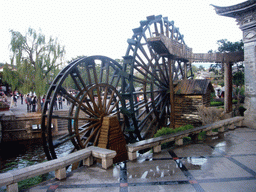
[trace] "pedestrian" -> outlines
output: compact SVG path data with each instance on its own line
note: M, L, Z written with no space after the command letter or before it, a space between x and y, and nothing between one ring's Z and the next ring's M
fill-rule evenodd
M17 107L17 98L15 94L13 94L13 98L14 106Z
M14 107L14 98L13 100L14 95L12 94L11 94L11 99L10 108Z
M43 108L43 105L45 101L45 94L42 98L41 103L41 108Z
M62 106L62 96L60 94L58 97L59 109L60 109L64 108Z
M21 92L20 96L21 100L21 104L23 105L23 94Z
M57 98L54 98L54 107L53 105L54 109L54 110L58 110L57 102Z
M27 96L25 100L25 101L27 105L27 112L30 112L31 110L31 99L29 94L27 94Z
M36 96L33 96L31 103L32 103L32 112L36 112L36 108L37 100Z

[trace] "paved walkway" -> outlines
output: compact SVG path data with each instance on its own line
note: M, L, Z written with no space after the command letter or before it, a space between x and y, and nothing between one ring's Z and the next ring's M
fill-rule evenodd
M23 104L21 104L21 102L20 97L17 101L17 106L10 108L9 111L4 111L0 112L0 117L1 115L1 114L10 115L17 115L15 116L30 114L27 111L27 105L26 105L24 100ZM67 110L68 108L65 101L64 103L63 101L63 109L60 110ZM10 101L10 97L8 97L8 101Z
M64 192L97 191L104 190L104 192L116 191L125 192L130 191L134 192L153 191L157 192L160 191L225 191L241 191L245 192L250 191L255 191L256 187L256 130L247 128L239 128L201 143L187 145L169 150L165 150L158 154L153 155L149 153L140 156L136 161L123 163L106 170L101 169L99 165L95 165L91 167L82 167L68 174L67 180L61 181L52 179L38 185L28 190L30 192Z

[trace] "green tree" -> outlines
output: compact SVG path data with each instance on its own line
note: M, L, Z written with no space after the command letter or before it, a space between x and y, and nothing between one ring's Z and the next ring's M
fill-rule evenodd
M231 42L226 39L222 39L217 41L218 47L218 52L222 52L221 53L225 52L229 52L244 51L244 45L241 39L239 42Z
M205 71L205 69L201 64L199 67L199 71Z
M64 47L59 44L58 40L51 37L47 41L45 37L41 32L37 33L33 28L29 28L26 34L22 35L19 31L10 30L11 36L11 43L10 43L12 55L11 62L12 67L16 68L16 72L13 70L4 70L4 80L8 83L12 83L12 89L17 89L23 93L27 93L31 91L36 93L39 100L41 95L45 94L53 77L57 72L58 66L62 64L62 60L65 53ZM41 110L40 102L38 102L38 110ZM14 74L12 74L17 72L16 79ZM13 84L12 81L16 81Z

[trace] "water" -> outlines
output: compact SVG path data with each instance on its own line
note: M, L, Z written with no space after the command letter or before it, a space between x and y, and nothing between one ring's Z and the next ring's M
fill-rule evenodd
M0 145L0 173L7 172L11 170L19 169L22 168L35 164L42 162L47 160L47 159L44 152L42 142L41 140L30 140L28 141L21 141L17 142L5 143ZM63 156L67 154L73 148L73 144L70 142L68 142L56 148L57 157L58 156Z

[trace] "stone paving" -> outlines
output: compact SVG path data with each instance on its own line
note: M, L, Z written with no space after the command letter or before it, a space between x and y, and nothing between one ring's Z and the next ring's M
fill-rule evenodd
M107 170L102 170L98 164L88 167L82 167L74 171L69 173L66 180L60 181L52 179L26 190L30 192L64 192L97 191L104 190L104 192L113 191L125 192L130 191L140 192L145 191L226 191L255 191L256 187L256 130L247 128L238 128L233 131L228 132L200 143L192 144L172 149L164 150L158 154L145 153L139 156L136 161L120 163Z

